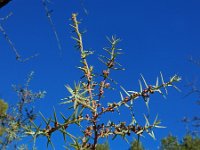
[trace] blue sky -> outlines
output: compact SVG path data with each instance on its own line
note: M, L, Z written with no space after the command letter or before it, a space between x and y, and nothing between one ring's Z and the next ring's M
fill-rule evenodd
M157 140L155 141L146 135L142 140L147 149L155 149L159 144L159 140L171 133L181 138L185 133L185 127L180 121L183 116L190 116L199 115L199 109L195 104L196 96L194 95L183 99L184 95L190 90L184 86L189 82L199 78L200 68L187 60L191 55L195 59L200 59L200 17L199 1L173 0L155 0L151 1L145 0L136 1L132 0L128 0L124 1L116 0L76 1L72 0L66 1L62 0L58 1L54 1L48 6L53 10L52 17L60 39L62 47L62 54L61 56L56 42L54 34L46 16L44 9L40 0L20 0L10 2L6 7L0 9L1 18L12 12L14 14L6 21L1 23L20 54L24 58L39 52L39 56L24 63L17 62L13 52L3 35L0 36L0 60L1 76L0 81L2 86L0 90L0 97L13 104L17 101L17 97L11 86L13 84L23 84L27 76L31 71L35 72L31 85L33 91L42 90L46 90L48 95L42 100L35 103L36 111L41 111L45 116L50 117L54 105L57 111L61 111L67 114L67 107L59 106L60 99L66 97L68 93L63 85L68 84L72 84L80 79L82 73L75 67L80 65L79 60L79 53L74 48L74 42L71 38L70 16L74 12L79 13L79 17L82 21L81 28L88 31L83 36L85 48L95 50L95 55L88 60L94 65L97 72L102 70L101 62L97 61L98 54L103 54L102 48L108 45L105 36L117 35L123 40L119 45L124 51L124 55L119 56L119 61L126 69L126 71L115 71L110 75L128 90L139 90L138 80L141 72L150 84L154 84L157 77L161 71L166 79L175 74L182 76L182 82L176 85L182 90L181 94L174 89L169 89L169 94L166 101L159 95L152 96L150 104L150 112L152 120L158 115L166 129L156 129L155 133ZM129 145L124 141L117 137L116 141L110 141L111 149L128 149ZM145 103L136 102L135 109L136 116L142 123L143 117L141 114L146 113ZM120 98L119 92L115 91L106 100ZM55 145L61 150L63 142L55 140ZM118 118L128 120L127 114L121 114ZM44 149L45 144L38 142L38 149ZM88 15L85 14L84 8L88 10ZM113 115L108 115L105 119L109 119Z

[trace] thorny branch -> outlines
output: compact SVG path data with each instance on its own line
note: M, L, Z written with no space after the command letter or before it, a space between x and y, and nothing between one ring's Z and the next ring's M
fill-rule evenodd
M170 78L168 82L165 82L161 73L161 84L159 84L159 79L158 77L154 86L147 83L142 75L141 75L145 88L141 87L143 82L139 81L140 88L140 92L132 91L126 91L122 86L121 88L126 95L125 98L120 91L121 99L111 103L107 103L104 107L100 100L105 94L105 88L109 89L111 85L107 81L110 77L110 72L114 70L124 70L116 60L117 56L121 53L121 49L116 47L120 40L113 35L109 40L111 46L103 49L110 56L101 56L99 59L106 67L100 76L104 78L99 81L96 81L96 75L93 74L93 66L90 66L87 60L87 56L93 53L84 49L82 37L83 33L80 32L79 25L80 23L77 19L77 14L73 13L72 16L72 26L75 33L75 37L71 37L76 41L76 47L80 53L82 66L78 67L83 73L84 78L77 85L76 82L73 88L67 85L66 88L70 95L66 98L64 100L63 104L72 104L70 108L74 109L72 114L68 117L65 117L61 112L62 122L57 119L56 111L54 109L53 119L47 119L41 114L42 119L45 123L45 127L37 126L33 121L35 117L32 110L25 110L23 109L26 103L30 103L36 99L41 98L45 93L43 92L33 93L28 87L32 74L30 76L24 88L19 87L15 87L15 90L18 94L20 101L17 108L19 114L13 119L9 119L14 123L7 126L15 130L10 133L24 133L27 135L31 135L34 139L34 145L38 136L45 136L47 139L47 146L50 142L52 145L51 138L53 133L57 131L61 132L65 141L67 136L70 137L73 143L71 144L75 149L82 150L90 149L95 150L99 140L101 138L112 136L114 140L115 136L120 136L124 139L132 134L140 136L145 132L155 139L153 128L162 128L159 121L155 118L154 122L150 125L148 118L144 114L145 121L145 125L139 125L132 112L131 114L132 120L128 123L121 121L117 124L112 121L107 122L103 120L100 120L104 114L111 112L118 112L121 107L125 106L129 109L133 107L132 103L140 97L142 98L148 107L149 100L152 94L157 92L164 96L161 89L165 89L167 95L167 90L166 88L171 86L178 89L174 84L182 79L176 75ZM27 59L22 60L18 52L9 38L1 24L0 25L0 31L1 31L16 55L16 59L23 62ZM81 137L76 137L67 131L68 127L78 125L82 132L83 133ZM46 0L42 0L46 12L55 34L56 38L58 38L57 33L53 24L49 10L46 4ZM13 139L9 140L3 143L9 144ZM27 117L23 118L25 112ZM5 20L9 17L5 17L6 18L0 20ZM80 124L85 123L83 127ZM59 45L59 39L57 39L58 43Z
M45 92L46 91L40 91L36 93L31 91L28 87L29 85L29 83L33 75L33 72L31 72L24 86L23 87L19 86L13 86L16 93L17 93L19 99L19 103L18 101L17 106L9 107L9 111L2 115L1 113L0 116L0 128L3 128L4 130L3 135L0 136L0 149L5 150L7 149L9 144L14 143L18 141L25 136L27 136L27 134L25 134L25 129L31 126L32 125L32 121L35 120L36 116L36 115L33 109L29 106L28 105L33 102L37 99L41 99L44 96Z
M84 50L83 46L82 35L80 31L79 30L79 26L77 25L81 23L77 21L77 14L73 13L72 16L73 25L70 25L74 28L76 35L77 33L77 39L76 37L72 37L77 43L76 47L80 50L81 56L83 67L80 67L81 71L82 69L84 73L84 75L87 79L87 88L90 95L90 96L91 101L93 97L92 92L92 80L93 74L92 76L93 67L88 65L86 58L89 54L88 52Z
M171 86L178 90L178 88L173 84L181 80L180 76L175 75L170 78L168 82L165 82L161 72L161 84L159 84L159 78L157 78L155 85L151 85L147 83L142 75L141 76L145 86L145 88L142 87L141 81L139 82L140 88L140 92L132 91L127 91L121 87L126 96L124 97L120 91L121 98L122 99L112 103L108 103L107 106L101 106L103 105L100 100L105 93L104 89L112 86L106 81L109 79L110 71L115 70L124 70L118 62L116 62L116 57L121 54L120 50L116 46L120 40L114 36L110 39L108 39L111 45L111 48L103 48L108 53L110 57L103 56L99 59L102 63L106 65L106 69L102 71L101 77L104 77L99 83L95 80L93 72L93 67L89 65L86 58L89 55L93 53L85 50L83 46L82 35L79 29L79 25L80 23L77 19L77 14L73 13L72 16L72 20L73 24L71 25L76 33L76 37L72 37L76 42L76 47L80 52L81 56L81 60L82 66L78 67L83 73L84 77L82 81L77 84L75 82L74 87L67 85L66 84L66 88L70 95L66 98L64 98L62 104L72 104L69 109L74 109L72 114L67 119L61 112L61 116L63 120L62 122L57 119L56 111L54 109L54 115L53 119L47 119L41 114L46 125L45 129L38 126L33 123L33 127L26 128L26 134L33 136L34 140L41 135L46 136L47 140L47 146L50 142L52 145L51 136L55 131L60 131L63 135L64 140L66 139L66 135L70 137L73 143L70 145L74 148L78 150L83 150L90 149L95 150L99 140L101 138L112 136L114 140L115 136L120 136L124 139L132 134L140 136L145 132L155 139L153 128L164 128L158 125L161 123L159 122L157 116L152 124L149 123L148 118L144 114L145 121L145 125L141 125L136 121L132 111L131 113L132 121L128 124L125 122L121 121L117 124L112 121L105 121L100 119L106 113L119 111L122 106L126 106L129 110L131 108L134 101L140 97L142 98L148 107L149 100L152 94L159 93L163 96L165 95L160 90L164 88L167 95L167 90L166 88ZM70 126L74 126L75 124L79 126L84 136L80 137L76 137L68 132L67 129ZM81 126L84 121L85 125ZM100 88L93 88L96 86Z

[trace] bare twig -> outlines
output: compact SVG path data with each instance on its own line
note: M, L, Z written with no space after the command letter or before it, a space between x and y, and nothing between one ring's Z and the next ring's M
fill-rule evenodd
M47 2L49 1L45 0L42 0L42 3L46 13L46 15L48 19L50 24L55 36L57 43L57 45L60 51L60 55L62 55L62 48L60 40L55 26L54 24L51 16L52 10L49 10L48 5L47 7Z
M195 60L192 56L189 58L189 61L199 66L200 66L200 61L199 60Z
M14 45L8 36L1 24L0 25L0 30L1 32L4 36L7 41L11 47L16 56L16 60L19 60L21 57Z
M16 60L21 62L25 62L37 56L39 55L37 53L31 56L24 59L21 58L21 56L11 40L10 39L8 35L3 27L1 23L0 24L0 31L3 35L6 40L15 54ZM12 14L12 12L10 12L6 17L0 18L1 21L6 21Z
M84 12L87 16L88 14L88 10L86 9L84 4L84 0L81 0L80 2L82 7L83 7Z
M4 29L2 25L0 23L0 31L4 36L8 43L11 47L14 53L15 53L16 59L17 61L21 62L25 62L39 55L38 54L38 53L35 54L31 56L24 59L22 59L20 54L19 54L17 49L15 47L13 43L8 36Z
M9 17L13 15L13 13L11 11L8 15L2 18L0 18L0 21L6 21Z

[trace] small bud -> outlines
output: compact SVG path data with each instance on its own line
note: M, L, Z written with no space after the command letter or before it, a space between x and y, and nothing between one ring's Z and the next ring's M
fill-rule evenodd
M111 68L114 66L114 62L113 61L109 61L107 64L108 67Z
M96 106L99 107L102 105L99 103L97 103Z
M144 93L142 96L145 98L149 98L151 96L147 93Z
M150 93L153 94L155 92L152 90L150 90Z
M152 89L152 85L148 85L148 89Z
M138 97L140 95L137 93L133 93L132 96L134 98Z
M144 88L143 93L147 93L148 91L149 90L145 89Z
M104 91L102 90L101 89L99 94L102 95L103 95Z
M109 128L106 128L105 131L107 133L109 133L110 129L109 131Z
M130 99L129 98L128 96L124 98L125 103L126 102Z
M105 110L104 106L103 108L102 106L101 111L104 112Z
M118 104L114 102L113 105L113 107L117 106Z
M107 83L103 86L106 88L110 87L110 83Z
M54 125L56 127L58 127L59 123L57 122L55 122Z
M109 71L105 70L103 70L103 76L106 77L109 75Z

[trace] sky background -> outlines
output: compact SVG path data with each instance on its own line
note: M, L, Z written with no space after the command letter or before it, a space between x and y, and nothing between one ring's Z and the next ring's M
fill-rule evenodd
M150 120L153 121L157 114L162 121L162 125L168 127L165 129L156 129L155 133L157 140L155 141L146 134L142 141L146 148L150 150L159 147L160 139L171 133L180 138L186 133L185 127L181 120L184 116L191 117L195 115L199 115L199 107L194 103L198 96L194 95L184 98L185 94L189 92L189 88L185 86L188 82L195 81L199 79L200 68L187 60L192 56L196 60L200 60L200 1L193 0L189 1L183 0L155 0L151 1L145 0L127 0L123 1L117 0L99 0L91 1L67 0L51 1L49 8L53 10L52 17L62 45L62 54L60 54L54 34L46 16L41 0L20 0L11 2L0 10L0 17L4 17L11 12L14 14L6 21L0 22L23 59L39 52L39 56L24 63L16 61L14 53L2 34L0 36L0 72L1 76L0 81L1 85L0 92L0 97L12 104L17 103L17 97L12 88L13 84L23 84L31 71L35 72L31 85L32 91L44 90L48 92L44 99L35 103L36 112L41 111L47 117L53 116L53 105L58 112L62 112L67 115L69 111L66 106L59 106L60 100L68 95L67 91L64 86L65 84L73 85L73 81L79 81L82 74L76 67L80 65L79 60L79 53L74 47L75 42L71 39L72 33L72 29L69 25L71 22L70 17L73 12L79 13L78 18L82 19L81 30L88 30L83 36L85 49L90 49L96 52L89 60L94 66L96 72L101 72L104 66L96 59L99 54L104 54L103 47L108 46L106 36L116 35L122 39L119 47L124 50L124 54L119 57L118 61L122 64L126 71L113 71L111 77L128 90L132 90L139 91L138 81L141 72L148 83L155 84L156 78L162 71L165 81L175 74L182 76L182 81L176 85L183 91L179 92L172 88L168 90L169 93L166 100L160 95L152 95L150 103ZM139 122L144 122L143 114L147 112L145 105L141 98L135 105L134 111ZM118 149L127 150L130 146L119 137L114 141L109 140L111 150ZM104 99L106 102L120 99L119 91L109 92L108 97ZM55 135L53 141L55 145L56 149L63 149L64 142L60 139L60 135ZM114 117L114 121L122 120L129 121L130 117L126 111L122 109L122 114L118 117ZM38 149L46 149L46 140L42 138L37 141ZM108 115L104 119L112 119L114 115ZM85 13L84 9L88 10L88 14ZM130 140L135 136L131 136Z

